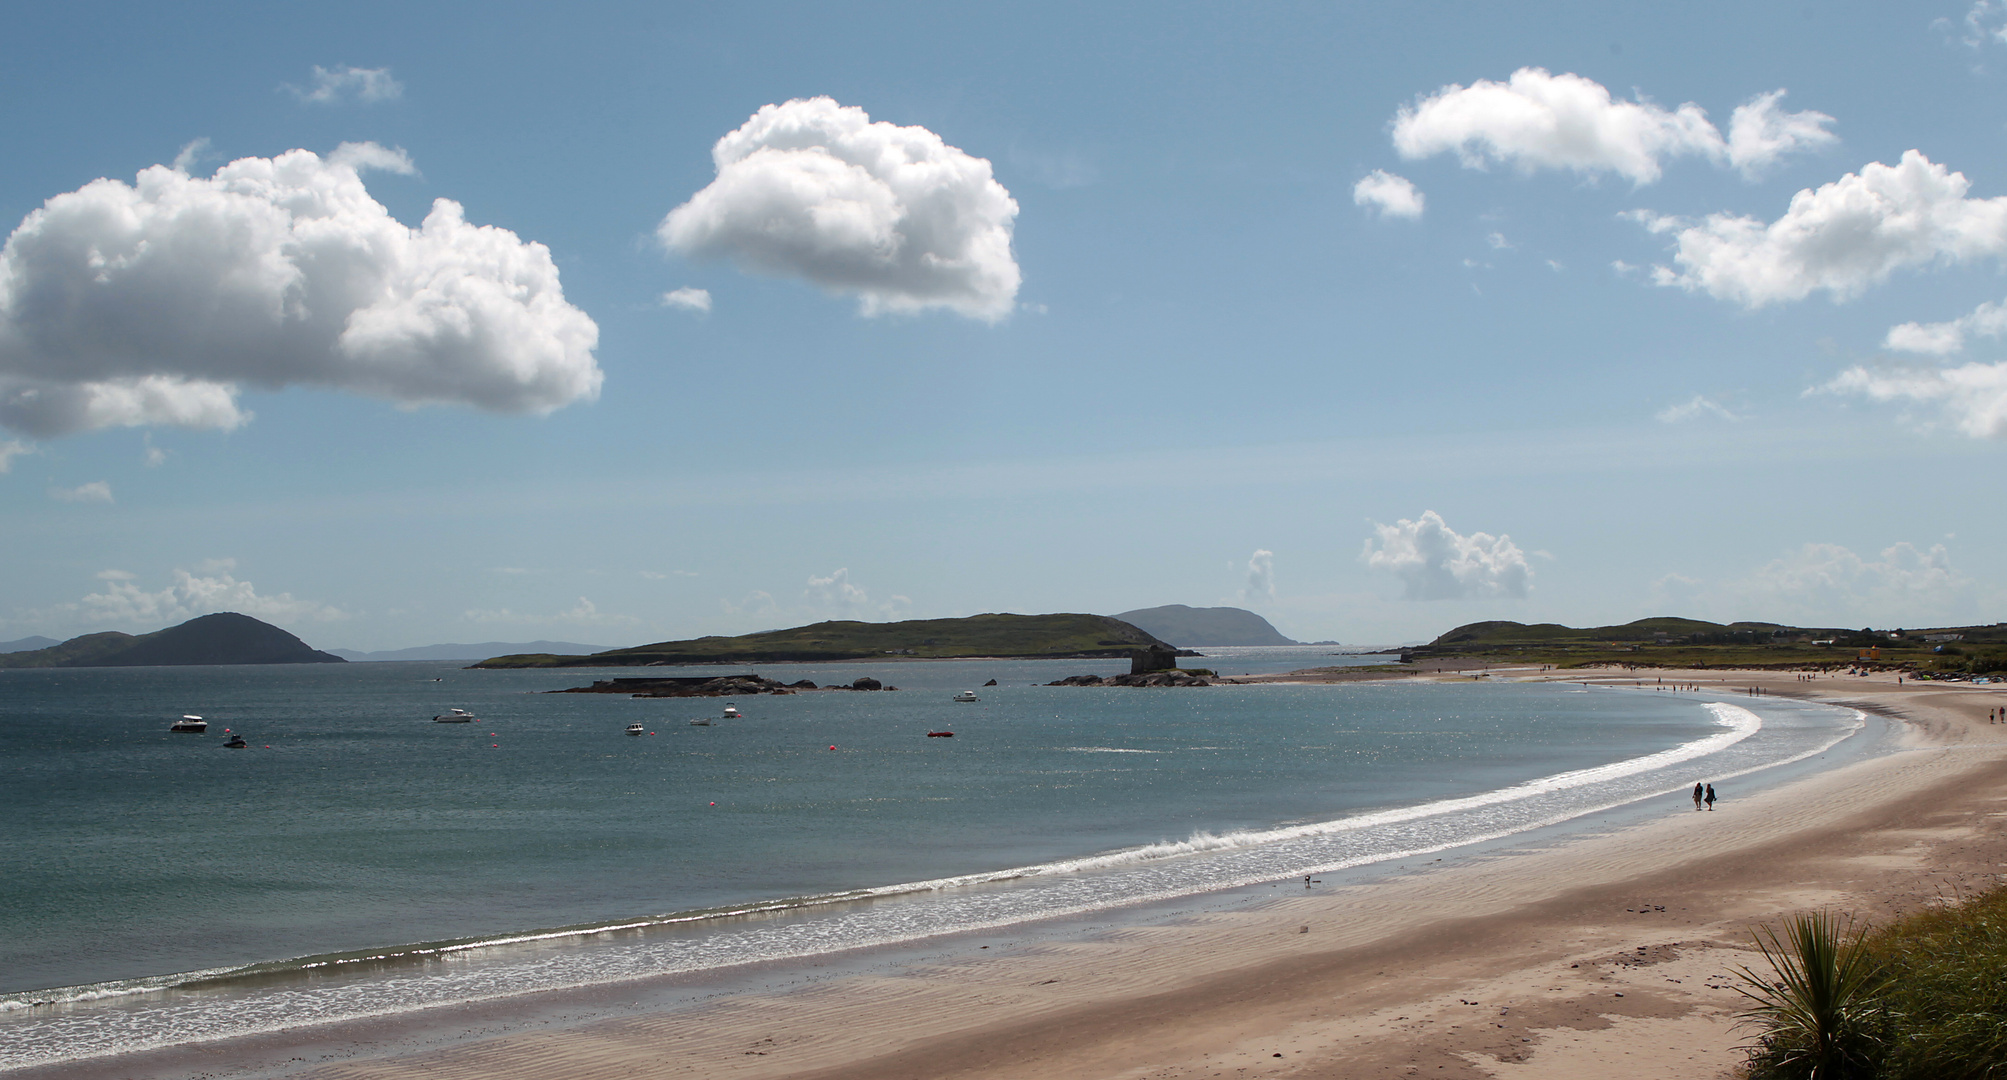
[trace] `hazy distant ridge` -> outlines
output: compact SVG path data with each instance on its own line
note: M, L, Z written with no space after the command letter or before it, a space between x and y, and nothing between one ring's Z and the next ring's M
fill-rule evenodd
M59 640L37 635L8 642L0 642L0 654L42 650L60 644Z
M428 661L463 661L480 660L499 655L526 653L559 654L588 654L608 651L611 647L560 641L540 640L520 643L492 642L466 644L454 643L436 644L402 649L365 652L345 649L326 650L351 662Z
M1174 604L1120 613L1113 618L1132 624L1165 641L1182 647L1295 645L1299 643L1282 635L1263 617L1253 612L1233 607L1194 608L1184 605Z

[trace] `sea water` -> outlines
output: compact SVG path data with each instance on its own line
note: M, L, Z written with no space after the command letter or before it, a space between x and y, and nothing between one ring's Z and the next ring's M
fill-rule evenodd
M1122 661L993 661L760 666L767 677L841 684L866 674L900 690L817 692L737 699L742 718L721 718L724 701L546 693L635 670L475 671L429 663L0 672L0 1004L0 1069L535 992L806 957L1131 906L1443 850L1528 831L1649 796L1818 754L1861 728L1858 713L1779 700L1482 680L1140 689L1042 686L1065 675L1124 671ZM1381 661L1322 649L1216 650L1203 663L1227 673ZM185 711L210 719L206 736L166 730ZM430 722L453 706L476 713L474 725ZM223 749L225 731L245 736L248 749Z

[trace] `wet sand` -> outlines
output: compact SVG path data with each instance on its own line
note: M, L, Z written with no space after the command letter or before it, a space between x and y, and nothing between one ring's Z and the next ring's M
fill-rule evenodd
M2007 725L1987 725L1987 710L2007 703L2007 689L1837 676L1803 682L1784 672L1567 673L1493 667L1490 676L1629 685L1658 679L1830 700L1903 719L1904 750L1743 795L1725 783L1717 810L1695 812L1684 795L1655 800L1642 822L1539 849L1448 863L1367 884L1327 887L1199 916L980 951L976 942L937 949L934 960L720 997L705 1004L570 1024L551 1023L420 1050L317 1045L302 1035L290 1062L281 1036L252 1048L221 1045L150 1061L119 1059L33 1073L66 1076L255 1075L275 1071L322 1080L596 1080L632 1077L996 1078L1373 1077L1703 1078L1727 1075L1741 1059L1729 968L1754 961L1747 928L1801 909L1826 906L1878 920L2000 882L2007 873Z

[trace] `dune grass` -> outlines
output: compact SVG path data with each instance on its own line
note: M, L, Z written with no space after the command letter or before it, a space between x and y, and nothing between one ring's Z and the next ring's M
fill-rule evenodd
M2007 1080L2007 887L1999 887L1959 903L1910 916L1872 932L1857 930L1825 911L1788 919L1781 933L1766 925L1754 933L1768 970L1741 969L1742 991L1753 1003L1744 1015L1760 1032L1751 1050L1751 1080Z

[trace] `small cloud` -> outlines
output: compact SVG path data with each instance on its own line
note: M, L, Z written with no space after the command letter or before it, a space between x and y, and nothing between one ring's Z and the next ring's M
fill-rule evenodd
M102 591L86 595L79 603L61 605L54 611L88 625L127 624L157 627L220 611L234 611L267 621L288 622L306 621L325 622L348 618L348 613L336 607L294 598L288 593L260 594L250 582L234 578L235 559L206 560L194 570L175 569L173 583L150 593L136 584L137 574L110 568L95 575L104 584Z
M1550 270L1559 273L1565 271L1565 266L1557 260L1551 259L1543 260Z
M183 145L173 160L171 167L174 171L187 174L195 163L206 155L212 142L206 137L199 137Z
M398 99L402 94L404 86L392 77L388 67L367 69L344 65L329 69L315 65L312 69L311 85L306 89L286 83L283 87L303 102L317 104L337 104L350 100L362 103L376 103Z
M156 468L165 464L169 456L169 452L152 444L151 432L147 432L144 437L143 455L142 459L145 466L149 468ZM5 471L3 467L0 471Z
M108 482L96 481L69 488L52 487L47 491L50 497L59 501L78 503L113 503L113 496Z
M1266 549L1256 549L1247 563L1245 586L1240 590L1240 600L1247 601L1272 600L1276 594L1273 576L1273 552Z
M418 175L418 170L406 151L397 147L384 147L373 142L342 142L326 159L331 165L345 166L360 172L372 169L410 176Z
M35 453L34 448L29 444L14 440L0 441L0 474L5 474L11 470L12 460L16 457Z
M1644 268L1619 259L1611 262L1610 267L1618 276L1627 276L1637 273Z
M1945 18L1935 19L1931 25L1967 47L1976 50L1991 44L2007 43L2007 4L1997 0L1976 0L1958 25Z
M713 306L711 294L706 289L691 287L682 287L663 294L660 299L661 306L707 314L711 311Z
M1408 179L1382 170L1375 170L1354 184L1353 198L1356 205L1373 209L1383 218L1402 218L1412 220L1422 218L1425 208L1425 197Z
M1697 394L1689 401L1668 406L1655 414L1657 419L1664 423L1678 423L1706 416L1713 416L1726 421L1735 422L1746 418L1733 412L1721 404L1704 395Z
M1502 233L1494 231L1488 234L1487 239L1489 246L1495 250L1511 250L1513 246Z

